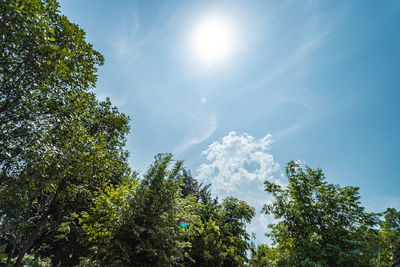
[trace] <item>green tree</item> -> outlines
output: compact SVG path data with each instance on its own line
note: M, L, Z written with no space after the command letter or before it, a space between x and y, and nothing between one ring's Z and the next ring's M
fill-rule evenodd
M211 184L206 184L208 185L203 186L203 184L199 184L197 180L196 179L192 177L191 172L183 168L182 172L183 180L182 191L183 197L186 197L190 195L194 196L199 201L206 203L210 201L211 202L216 203L217 200L212 198L209 189L211 186Z
M225 199L221 204L209 201L204 203L191 194L184 196L181 191L184 186L182 174L182 162L178 161L169 169L172 159L171 154L163 155L156 155L155 161L150 167L142 179L127 180L120 187L110 186L100 195L96 198L94 207L90 211L81 213L80 222L87 236L87 242L91 249L86 258L81 261L82 265L89 264L104 266L233 266L243 266L247 261L247 253L250 248L250 236L246 230L246 225L254 215L254 209L244 202L232 197ZM188 224L189 228L181 228L177 225L184 220Z
M116 188L110 187L101 195L96 200L94 208L89 213L84 213L80 221L87 235L91 251L86 261L103 266L174 266L182 262L184 245L181 241L184 230L179 228L177 222L181 216L190 216L184 212L190 208L181 201L180 195L182 162L176 162L172 168L168 168L172 160L172 154L163 155L159 154L141 180L134 179L123 186ZM194 198L191 203L195 204Z
M244 202L232 197L227 197L221 204L211 203L209 202L200 206L198 213L201 220L194 222L187 232L187 239L190 244L187 250L189 256L184 266L243 266L247 261L247 251L251 248L250 239L250 235L246 230L246 223L249 223L254 216L255 212L254 208L248 205Z
M103 187L108 183L117 183L130 172L127 163L127 153L124 149L125 137L129 130L128 118L111 105L110 101L98 102L91 90L95 85L97 67L103 63L103 57L86 42L84 31L59 13L59 4L54 0L11 0L0 2L0 160L0 239L7 243L7 266L11 264L11 258L17 257L14 265L18 266L27 252L41 245L51 233L59 232L73 220L70 215L74 211L78 212L88 209L99 188Z
M292 161L286 166L286 172L289 182L286 188L267 181L265 181L265 190L273 195L275 200L270 204L266 204L263 210L268 214L273 214L277 222L269 225L271 232L266 235L271 237L278 252L276 266L368 266L372 260L368 251L368 232L377 222L376 216L365 212L359 201L358 187L343 187L327 183L322 170L307 168L304 171L300 165Z
M378 232L371 241L371 245L372 249L375 249L376 255L373 261L375 266L392 266L395 262L397 253L399 253L400 249L400 212L393 208L388 208L383 214L384 220L380 222L380 229L375 231Z
M256 249L252 251L252 257L250 262L250 266L258 267L269 266L275 266L278 264L276 263L278 256L278 252L276 248L272 248L264 244L259 244Z

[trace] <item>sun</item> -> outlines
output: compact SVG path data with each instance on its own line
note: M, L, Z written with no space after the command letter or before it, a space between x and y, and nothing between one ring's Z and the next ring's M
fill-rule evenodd
M200 22L194 30L193 34L192 45L195 55L199 60L208 64L213 64L223 60L232 52L234 43L232 29L227 21L226 21L221 18L207 18Z

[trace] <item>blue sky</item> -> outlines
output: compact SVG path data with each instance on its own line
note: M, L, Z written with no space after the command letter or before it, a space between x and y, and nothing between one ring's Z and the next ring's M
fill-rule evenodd
M362 204L372 211L381 211L390 206L400 209L400 178L398 173L400 144L400 109L398 103L400 96L400 1L266 1L142 1L68 0L61 2L61 12L86 31L88 41L106 57L105 65L100 68L98 82L95 91L100 100L108 96L119 109L131 117L131 133L128 137L128 148L131 154L130 163L134 169L145 171L157 152L173 152L177 159L184 159L186 165L199 180L214 183L214 194L239 196L258 208L271 198L262 191L262 181L268 179L285 184L282 172L286 163L291 160L298 160L314 168L323 168L329 182L361 187ZM202 61L194 50L192 38L198 26L213 17L225 22L231 33L230 52L225 58L211 62ZM272 219L258 215L251 228L256 232L259 241L263 241L264 225Z

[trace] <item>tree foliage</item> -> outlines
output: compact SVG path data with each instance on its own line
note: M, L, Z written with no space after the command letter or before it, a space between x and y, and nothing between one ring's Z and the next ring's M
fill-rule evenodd
M112 266L236 266L243 265L247 259L246 254L250 246L250 236L245 229L245 225L254 215L254 209L245 203L234 198L227 198L221 204L209 202L198 202L196 198L190 194L185 197L182 193L183 182L181 161L176 162L172 168L167 169L172 159L170 154L156 156L155 161L141 180L135 179L127 181L125 185L115 188L110 186L97 198L94 208L89 212L84 212L80 221L87 235L91 252L85 261L94 264ZM182 229L178 225L182 219L189 224L188 228Z
M108 187L104 194L97 199L94 208L88 213L84 213L80 221L87 235L92 252L88 257L96 264L111 266L172 266L179 262L183 254L179 242L180 229L177 224L180 186L180 174L182 162L176 162L172 168L168 169L172 159L171 155L160 155L156 156L154 162L141 180L135 179L126 182L126 184L117 188Z
M250 263L251 266L275 266L277 265L278 253L278 249L273 247L269 247L268 245L264 244L259 244L256 249L252 251L252 257Z
M187 252L189 257L184 266L243 266L247 261L247 252L251 246L250 240L251 236L246 230L246 223L249 223L255 214L255 209L244 202L232 197L228 197L220 204L213 204L209 202L200 206L198 213L201 220L193 223L192 227L189 228L187 235L187 240L191 243Z
M343 187L327 183L321 169L306 168L304 171L300 165L292 161L286 166L286 173L289 183L286 188L267 181L265 183L265 190L273 194L274 202L264 205L264 211L268 214L273 214L277 222L270 225L271 232L267 234L273 241L278 252L276 264L280 266L367 266L370 261L368 250L368 233L376 223L376 215L366 213L359 200L358 187Z
M173 161L171 154L158 154L147 172L140 179L137 173L132 174L127 163L128 153L125 149L125 137L129 131L129 118L113 107L109 99L98 101L92 92L97 80L97 68L103 64L103 57L85 39L85 32L60 14L57 0L0 0L0 259L1 264L19 266L163 266L296 266L391 266L395 260L400 261L400 212L390 207L380 216L384 219L378 222L378 214L367 213L361 205L358 187L344 187L327 183L321 169L303 168L295 162L288 163L286 170L289 184L285 187L266 181L264 189L274 197L274 202L265 205L263 212L274 215L276 222L269 225L271 231L267 234L273 241L272 247L261 243L255 250L245 226L255 216L255 210L243 201L230 196L221 202L212 198L209 189L211 185L202 185L183 167L181 161ZM253 253L251 261L246 258L251 249Z
M372 249L375 249L376 256L373 261L375 266L392 266L396 260L400 261L400 212L393 208L389 208L382 214L384 218L380 223L380 229L378 230L378 234L375 238L371 243Z
M128 118L111 105L110 101L98 102L93 94L89 90L95 85L97 67L103 63L103 57L86 42L84 31L63 16L59 14L57 1L51 0L35 1L27 0L0 1L0 36L2 43L0 50L0 197L0 218L1 240L8 243L8 265L12 257L17 256L16 267L20 264L23 257L38 241L47 239L45 233L56 231L62 223L71 221L71 212L87 209L98 188L104 186L109 182L117 182L130 173L126 162L127 153L124 149L126 135L129 130Z
M192 177L191 172L185 169L182 169L183 183L182 187L182 191L183 197L186 197L190 195L196 197L197 201L200 201L204 203L210 202L214 203L218 200L212 198L209 189L211 187L211 183L203 186L203 184L199 184L197 180L196 179Z

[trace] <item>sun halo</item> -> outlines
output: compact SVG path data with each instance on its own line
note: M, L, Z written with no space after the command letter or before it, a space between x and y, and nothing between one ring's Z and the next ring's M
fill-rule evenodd
M230 26L227 22L220 18L208 18L199 23L195 29L193 33L192 45L194 53L198 60L204 62L208 65L214 64L223 60L232 52L234 43L232 30Z

